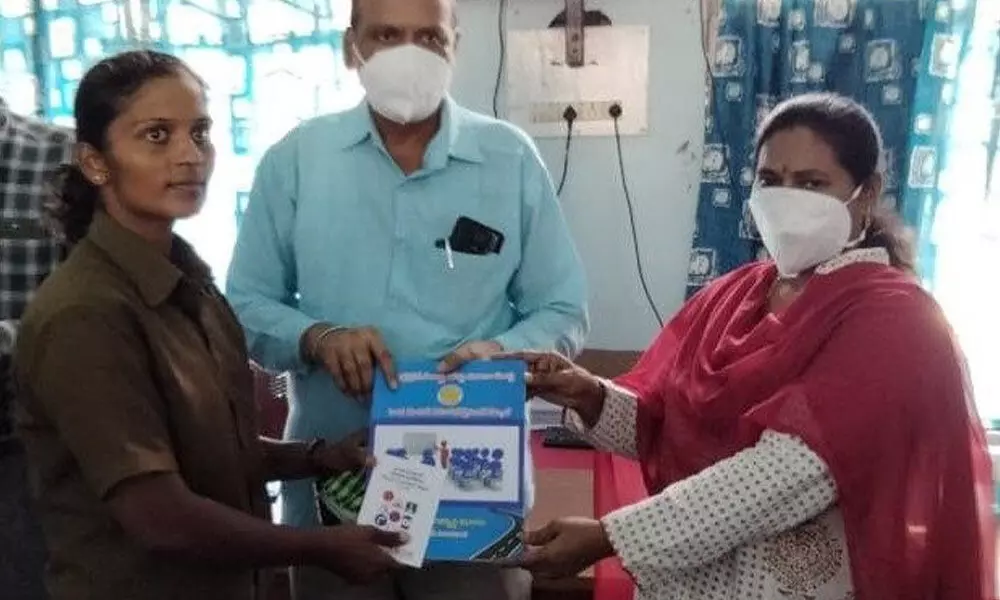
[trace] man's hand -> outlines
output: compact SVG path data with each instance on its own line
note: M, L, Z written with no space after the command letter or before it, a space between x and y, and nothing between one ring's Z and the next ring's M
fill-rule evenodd
M525 544L531 547L521 556L519 566L542 578L558 578L574 576L600 560L614 555L614 550L601 523L597 520L581 518L563 518L550 522L545 528L525 534Z
M498 343L494 341L473 341L462 345L443 359L438 366L439 372L446 373L454 371L467 362L475 360L484 360L489 359L504 351L504 348Z
M374 457L369 454L366 446L368 435L367 430L363 429L357 431L338 443L324 446L313 455L313 461L318 475L325 476L347 471L355 471L373 467L375 463Z
M315 347L313 359L322 364L333 378L338 388L346 394L357 399L365 399L371 396L374 378L374 369L376 365L382 370L390 387L394 389L397 384L395 368L392 357L379 332L371 327L338 330L323 336L317 345L309 344L309 336L306 342L308 348ZM314 337L318 334L307 331L305 335Z
M337 527L327 528L319 532L319 547L313 562L318 566L328 570L354 584L363 584L371 582L391 571L403 568L400 564L387 553L386 548L393 548L405 544L408 540L405 534L385 532L369 526L342 525Z

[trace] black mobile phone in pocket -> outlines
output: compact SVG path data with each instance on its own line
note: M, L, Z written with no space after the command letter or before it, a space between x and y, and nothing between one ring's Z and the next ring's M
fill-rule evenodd
M478 255L499 254L504 244L504 235L499 231L466 216L460 216L457 220L449 237L448 241L452 251L461 253Z

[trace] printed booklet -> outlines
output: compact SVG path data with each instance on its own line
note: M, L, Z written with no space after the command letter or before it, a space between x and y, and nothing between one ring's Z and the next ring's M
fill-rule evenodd
M387 502L382 462L400 478L413 482L416 475L401 475L398 459L438 469L444 475L437 510L426 544L425 560L454 562L501 561L518 556L523 549L522 530L525 514L525 400L524 362L520 361L479 361L466 364L455 373L438 374L435 361L401 362L397 365L399 386L391 391L380 374L375 383L371 416L371 446L379 464L369 478L366 491L362 493L355 474L327 481L327 498L339 498L328 505L346 516L361 510L358 522L396 530L407 530L411 537L407 547L419 547L419 533L401 525L407 503L399 521L391 521L393 501ZM427 493L437 486L425 475L420 477L421 505L435 502ZM389 521L365 509L377 506L376 512L390 515ZM393 488L388 491L395 498L406 494ZM321 507L324 495L320 488Z

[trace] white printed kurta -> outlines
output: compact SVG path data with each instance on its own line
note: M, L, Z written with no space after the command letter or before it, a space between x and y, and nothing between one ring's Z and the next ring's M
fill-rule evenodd
M636 580L639 600L851 600L854 596L842 516L836 505L837 491L826 464L797 437L766 430L757 444L641 502L610 513L601 519L619 558ZM637 401L631 392L607 382L604 409L597 424L589 431L576 414L567 411L566 423L600 449L635 458ZM859 261L888 263L888 256L881 248L848 252L817 269L817 277Z

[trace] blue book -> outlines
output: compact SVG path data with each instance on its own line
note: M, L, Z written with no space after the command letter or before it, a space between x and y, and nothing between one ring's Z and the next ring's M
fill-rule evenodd
M518 556L523 550L522 531L525 515L525 410L526 394L524 377L525 365L522 361L480 361L466 364L459 371L445 375L437 373L435 361L415 361L397 363L399 385L396 390L390 390L381 374L375 381L371 414L371 444L376 457L386 454L435 466L446 471L446 479L425 559L429 561L500 561Z

